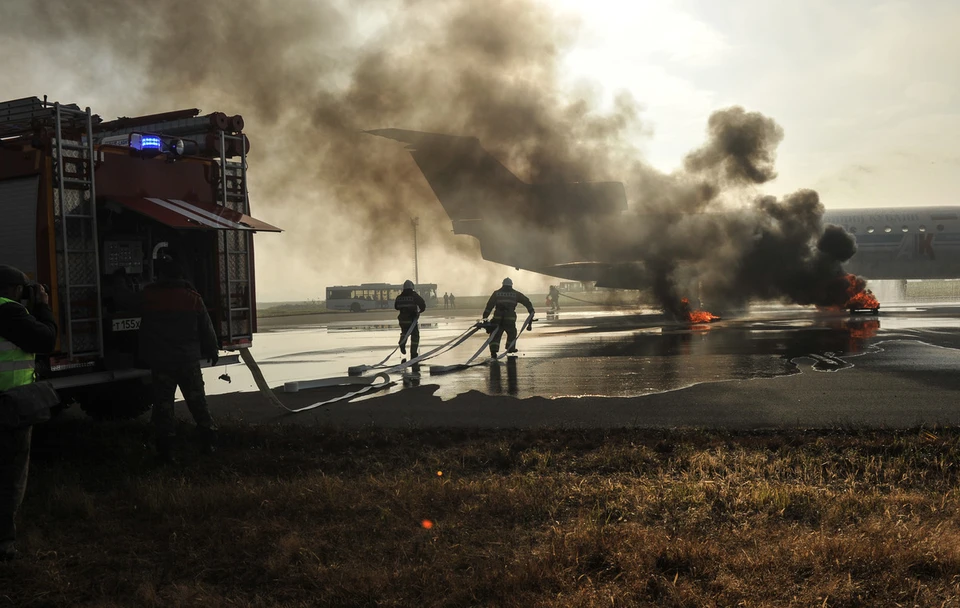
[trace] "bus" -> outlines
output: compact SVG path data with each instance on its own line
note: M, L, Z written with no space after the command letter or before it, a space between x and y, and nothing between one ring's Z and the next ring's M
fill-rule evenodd
M329 310L348 310L352 312L359 312L371 310L393 310L395 299L403 289L402 284L372 283L366 283L357 285L333 286L326 288L325 306ZM420 284L415 287L416 291L423 297L428 307L435 307L438 301L436 284Z

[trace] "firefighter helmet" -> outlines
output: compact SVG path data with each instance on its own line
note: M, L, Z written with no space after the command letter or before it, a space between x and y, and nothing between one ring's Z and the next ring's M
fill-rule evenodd
M403 288L406 289L414 289L414 283L410 280L406 280L403 284Z
M513 283L511 279L509 278L505 278L501 284L505 287L512 287Z

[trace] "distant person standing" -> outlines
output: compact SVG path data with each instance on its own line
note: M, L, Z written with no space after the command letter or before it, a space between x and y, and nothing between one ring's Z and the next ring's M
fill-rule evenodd
M139 352L141 360L151 369L154 397L152 420L156 437L156 450L161 461L173 462L176 431L174 404L176 390L179 386L197 427L201 450L211 454L215 449L217 427L209 412L200 365L200 359L209 359L215 365L219 356L219 342L209 315L201 296L184 277L182 268L174 259L166 257L156 262L159 279L144 289L141 326L139 330Z
M508 353L517 352L514 342L517 336L516 319L517 321L516 308L518 304L524 305L530 315L534 314L534 308L529 298L520 292L513 289L513 281L509 278L505 278L500 289L494 292L488 300L482 316L485 321L493 310L492 320L495 326L494 332L496 332L490 344L491 357L495 358L498 352L503 333L507 333L507 343Z
M401 333L399 347L402 354L406 354L406 344L407 332L410 331L411 357L415 359L418 355L420 333L417 321L421 313L425 312L426 306L425 300L414 290L414 283L410 280L406 280L403 285L403 290L397 297L395 301L395 309L399 311L398 318Z
M32 384L34 380L35 353L48 353L55 348L58 330L49 304L49 296L41 286L36 286L29 311L20 303L28 283L25 275L16 268L0 265L0 392ZM0 562L14 559L20 556L15 546L16 534L15 519L23 499L27 483L32 433L32 426L9 428L0 426Z
M445 292L444 297L443 295L444 309L450 308L449 307L449 297L448 293Z
M450 308L454 309L455 307L455 297L452 291L449 295Z
M551 305L553 310L559 311L560 308L559 301L560 292L558 286L552 285L549 288L549 297L551 301Z

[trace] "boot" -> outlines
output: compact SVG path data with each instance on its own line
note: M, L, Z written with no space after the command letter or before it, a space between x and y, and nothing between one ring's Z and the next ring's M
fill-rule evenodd
M213 429L204 427L198 427L197 430L201 453L206 454L212 454L216 451L217 445L217 431Z

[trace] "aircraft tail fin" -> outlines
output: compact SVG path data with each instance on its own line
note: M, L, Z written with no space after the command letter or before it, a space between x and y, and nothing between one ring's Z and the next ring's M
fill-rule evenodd
M414 159L450 218L454 221L480 219L482 214L503 207L507 202L524 195L529 187L480 146L478 138L430 133L390 128L367 131L368 133L406 143Z

